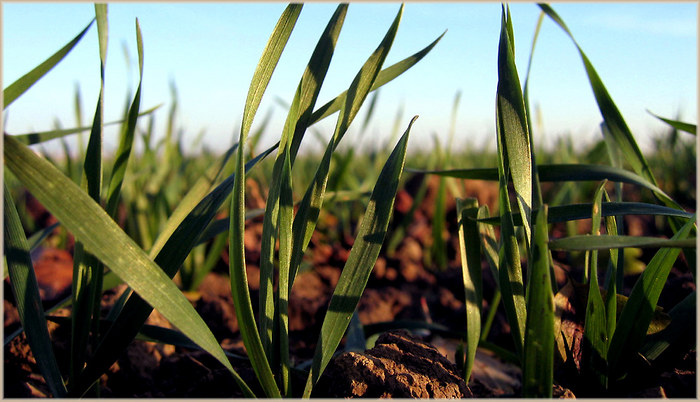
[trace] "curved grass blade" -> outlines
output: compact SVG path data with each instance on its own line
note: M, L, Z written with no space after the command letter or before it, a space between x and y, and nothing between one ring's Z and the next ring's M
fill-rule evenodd
M326 75L331 61L338 37L344 21L348 6L347 4L340 4L329 21L321 37L318 42L305 71L300 84L301 94L299 106L300 111L294 132L291 141L290 149L292 166L295 159L304 134L307 128L313 124L312 112L316 104L321 87Z
M393 22L379 45L362 66L350 85L337 121L334 133L323 155L322 160L301 202L294 220L293 229L294 235L292 260L290 268L290 286L292 285L302 258L315 228L322 205L330 170L330 165L333 152L345 134L354 119L376 80L379 72L391 48L399 26L404 7L403 4Z
M244 233L245 229L245 184L244 161L245 155L243 149L254 117L268 83L298 18L303 5L291 4L284 11L267 43L253 77L245 104L236 163L236 175L230 209L229 252L229 265L232 294L241 334L256 375L268 397L280 397L280 391L276 383L256 325L251 302L245 265Z
M531 280L529 287L528 301L523 360L523 397L552 398L554 348L554 298L551 285L548 242L547 208L544 204L536 216L536 224L534 228L534 236L532 255L533 260Z
M480 338L480 341L486 341L494 319L497 312L497 308L501 300L501 295L499 279L499 245L496 239L495 231L492 226L479 222L485 217L489 216L489 210L488 205L482 205L479 209L477 216L479 235L482 246L482 250L491 271L494 280L496 284L494 295L489 306L489 310L483 322Z
M540 182L594 181L607 180L615 182L620 182L634 184L648 189L658 194L665 194L659 187L635 173L622 169L604 165L580 164L541 164L537 166ZM419 173L434 174L444 176L466 179L496 181L498 180L498 172L497 168L480 168L476 169L429 170L407 169L408 172ZM678 209L683 209L672 205L670 207Z
M189 302L170 279L117 225L98 204L82 191L68 178L63 175L54 167L37 156L29 149L10 137L4 136L4 157L6 166L29 190L66 228L107 266L132 287L135 291L194 342L210 353L232 373L246 395L253 396L251 392L229 363L223 351L211 332Z
M606 360L609 340L607 329L607 319L605 306L598 282L598 250L587 251L590 255L588 271L589 285L584 326L581 369L584 380L592 389L606 389L608 385ZM601 215L601 205L604 188L607 181L603 180L595 192L592 213L592 231L591 236L602 238L608 237L600 235Z
M5 183L3 212L4 220L4 248L12 292L16 302L18 313L33 355L51 393L56 398L65 397L67 392L58 365L53 349L51 339L49 335L36 277L29 253L30 249L15 206L9 191Z
M309 397L314 386L317 382L339 344L344 334L373 268L384 240L391 216L401 173L403 169L410 130L417 117L415 116L391 154L380 174L371 196L354 243L330 301L329 307L323 322L321 332L305 387L303 397Z
M77 36L57 52L32 70L7 87L3 92L3 108L6 108L25 92L54 67L73 49L86 33L95 20L94 18Z
M660 295L672 267L681 251L677 248L663 248L657 252L633 287L628 300L621 312L615 332L611 338L608 354L608 361L611 380L616 380L625 370L624 364L630 356L637 352L642 345ZM682 241L689 235L693 228L695 219L688 221L668 242ZM686 245L683 247L693 247L696 241L692 239L693 245Z
M131 153L137 120L140 107L143 72L143 44L141 31L137 18L135 24L136 28L137 46L139 61L139 81L136 93L129 109L126 127L121 136L118 150L117 150L115 163L111 175L107 195L107 199L106 210L110 216L115 217L121 189L129 158Z
M507 148L505 130L519 124L517 113L509 103L498 94L496 107L497 169L499 188L499 212L501 220L501 243L503 244L504 258L499 258L499 283L507 318L510 325L516 353L521 359L523 355L523 347L526 319L526 310L525 291L522 273L520 253L511 211L511 207L508 192L508 178L511 171L508 165L510 158ZM513 57L512 44L509 35L512 30L509 15L506 19L506 9L502 6L501 35L499 42L499 87L497 91L502 91L500 83L504 61L508 56ZM512 118L516 121L503 122L504 117ZM529 150L526 157L522 152L518 155L529 159ZM509 76L505 75L503 80L508 80ZM516 152L511 155L516 160Z
M501 230L501 241L504 253L503 257L499 256L499 284L503 302L511 329L517 355L522 356L526 315L525 294L519 250L507 190L507 184L503 167L502 147L498 155L499 163L499 174L501 178L499 182L499 199Z
M73 306L71 313L72 320L70 365L68 385L69 390L83 367L87 357L88 343L96 345L99 314L99 302L102 278L104 267L97 257L84 250L83 242L76 241L74 256L74 265L72 286ZM103 178L102 149L103 137L105 69L107 46L108 25L106 4L95 4L95 10L100 56L100 90L92 127L85 155L81 185L96 203L100 203Z
M478 202L474 197L465 200L457 199L457 207L459 222L460 255L462 264L462 273L465 295L466 319L467 334L465 345L466 356L463 374L466 384L469 381L481 333L482 282L481 261L481 243L479 229L476 220L479 211Z
M532 62L534 55L535 46L538 38L542 23L544 19L544 14L542 11L538 18L531 47L523 88L523 103L524 103L527 127L529 128L529 134L531 154L531 160L536 162L534 140L532 132L532 127L531 114L529 102L529 81ZM533 203L532 208L537 209L543 204L543 201L538 173L538 167L536 163L532 163L533 191Z
M388 83L412 67L428 54L441 39L445 35L446 31L423 49L416 53L380 71L369 91L373 91ZM340 110L342 106L346 103L347 91L345 91L327 103L316 110L312 115L308 124L310 126Z
M629 247L646 248L695 248L695 238L685 239L676 239L678 238L667 239L652 237L630 236L613 236L609 235L605 236L577 235L550 241L550 249L557 250L577 251L594 250L600 250Z
M79 127L68 129L54 130L24 134L18 134L12 136L26 145L32 145L63 137L74 134L79 134L92 128L87 126L85 127ZM163 105L158 105L138 114L139 117L150 115ZM105 126L120 124L124 124L124 120L118 120L116 121L109 122L102 124Z
M567 33L577 48L582 59L593 92L607 130L627 161L632 167L634 171L654 186L658 185L656 180L645 158L641 152L633 136L622 115L615 104L590 61L576 41L566 25L551 7L545 4L539 4L540 8L558 25ZM681 209L680 205L663 192L654 191L654 195L662 202L668 206ZM687 248L683 251L691 265L695 266L696 256L695 250ZM677 232L684 223L671 216L668 220L673 231ZM693 229L693 236L697 229Z
M640 175L650 182L656 185L656 181L646 160L638 146L630 130L590 61L576 41L568 28L564 22L554 10L548 4L538 4L542 11L548 15L571 39L575 45L581 57L598 106L607 126L626 159L636 173Z
M619 271L623 276L624 264L624 249L620 250L616 249L610 249L610 258L605 278L606 284L605 288L607 293L605 300L606 307L607 323L606 328L608 339L610 339L614 333L617 321L617 307L616 298L618 291L617 276ZM606 216L606 230L608 235L614 235L622 234L622 223L623 219L621 215L614 214L610 216ZM609 202L610 198L607 191L603 190L604 199ZM620 200L623 193L619 190ZM601 204L601 216L605 216L602 213L602 201ZM617 223L619 218L620 224Z
M498 80L496 110L498 130L498 134L501 138L502 152L507 174L511 177L519 210L526 220L524 227L526 235L526 243L529 247L531 239L532 181L532 153L530 147L531 142L523 96L515 63L514 39L512 33L512 23L509 10L506 19L506 11L502 11L501 33L498 52Z
M280 361L281 365L281 378L283 395L290 396L292 383L290 375L289 333L288 305L290 289L290 268L293 239L292 229L293 225L293 204L291 159L288 146L283 154L284 162L284 169L282 179L279 203L279 232L280 240L279 261L278 308Z
M261 339L268 358L272 358L272 324L274 322L273 287L274 247L277 237L277 228L279 201L281 188L282 174L285 167L285 154L290 159L290 168L307 127L307 123L318 96L322 83L326 76L339 34L342 27L348 6L341 4L337 8L326 27L314 50L299 84L285 123L280 141L281 146L274 164L272 177L263 220L263 231L260 249L260 301L259 305L260 329Z
M644 215L671 216L688 219L693 217L693 213L688 212L656 204L652 204L637 202L602 202L601 217L610 217L630 215ZM566 222L574 220L587 219L591 218L591 214L592 204L570 204L562 206L548 207L548 223ZM479 218L479 222L492 225L500 225L500 220L498 216L492 217ZM515 225L522 225L522 220L519 214L513 214L513 220Z
M697 135L697 125L676 120L669 119L661 117L651 112L647 111L649 113L653 116L662 121L666 123L672 127L678 130L686 132L690 134Z

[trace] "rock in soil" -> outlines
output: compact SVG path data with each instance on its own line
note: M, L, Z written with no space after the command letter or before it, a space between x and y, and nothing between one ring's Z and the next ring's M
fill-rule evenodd
M339 397L343 398L358 397L381 398L460 398L473 396L467 387L455 365L437 351L434 347L411 336L409 332L402 330L397 330L380 335L374 347L362 354L351 352L344 353L332 360L314 391L315 397Z

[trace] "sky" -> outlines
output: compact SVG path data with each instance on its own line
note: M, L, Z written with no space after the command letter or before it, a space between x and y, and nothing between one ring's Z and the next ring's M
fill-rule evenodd
M156 136L164 135L170 109L177 99L176 127L182 134L188 151L197 152L196 138L203 132L202 142L208 149L223 150L238 138L243 107L252 75L268 38L286 5L278 2L246 3L175 3L115 2L108 5L109 38L105 84L105 121L118 120L139 81L134 22L138 18L144 42L144 64L142 110L162 104L154 119ZM410 148L430 147L436 137L444 144L448 140L456 96L460 94L455 116L453 146L495 146L495 94L497 82L497 54L501 17L501 3L407 2L395 41L384 66L390 65L422 49L446 30L446 35L422 61L379 91L376 110L366 133L360 136L359 130L367 108L363 108L347 136L373 147L389 141L397 115L401 133L415 114L419 116L412 130ZM552 3L596 69L643 149L650 146L652 137L663 133L667 127L647 112L697 123L697 4L693 2L632 3ZM534 54L530 79L530 105L533 111L533 136L541 144L551 143L557 136L572 136L577 143L586 144L600 137L601 118L579 55L571 39L549 19L544 19ZM99 93L100 69L96 28L94 24L78 46L53 70L5 110L5 133L18 134L76 126L75 97L79 91L83 125L90 125ZM92 3L2 2L2 79L4 88L49 57L81 31L95 15ZM337 3L306 3L276 69L254 122L254 131L269 112L272 118L260 145L272 144L278 139L287 112L283 104L290 102L313 49ZM321 105L347 89L361 66L380 42L400 8L399 2L369 3L351 3L317 106ZM535 3L510 3L515 36L516 62L520 78L524 79L540 8ZM329 139L338 114L319 122L317 130ZM106 149L116 149L116 128L105 129ZM308 147L320 144L311 136Z

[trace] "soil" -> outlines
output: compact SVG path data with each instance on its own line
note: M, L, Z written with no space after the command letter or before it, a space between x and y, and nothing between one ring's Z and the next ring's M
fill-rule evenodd
M479 348L469 384L465 384L457 364L459 341L445 332L417 329L412 331L396 330L381 332L370 350L340 353L332 360L314 392L313 397L350 397L477 398L520 397L521 373L519 367L486 348ZM417 321L440 325L451 331L463 331L466 325L463 288L458 250L454 199L448 197L446 231L448 266L444 271L434 268L426 256L432 245L432 219L438 178L416 175L398 193L392 224L395 228L409 210L421 180L429 180L428 192L412 219L405 236L391 256L383 248L358 307L359 320L367 328L374 324L396 321ZM206 352L135 340L101 379L99 396L128 398L167 397L175 398L238 397L243 396L225 368ZM352 244L352 236L344 235L338 219L331 215L324 214L307 252L305 269L300 270L290 295L289 316L290 355L294 365L302 365L312 358L327 306ZM641 365L634 377L645 381L628 381L615 397L696 397L696 362L694 336L686 346L671 348L654 364ZM245 352L233 306L227 274L227 254L225 250L218 266L206 276L198 290L186 295L227 352L243 356ZM4 396L10 398L48 396L48 391L22 333L4 346ZM69 240L68 251L47 247L34 252L33 258L45 307L51 306L70 293L72 260ZM696 289L686 263L681 258L672 271L659 303L667 311ZM259 244L262 222L256 219L246 225L246 261L253 308L257 311L259 283ZM558 364L555 373L554 397L589 396L578 384L578 355L574 352L574 361ZM568 314L562 324L574 350L578 352L583 324L576 292L561 292ZM488 182L462 181L464 195L474 197L496 211L497 185ZM488 338L490 343L512 350L512 340L502 307L496 316ZM67 363L69 352L69 330L51 321L49 327L59 362ZM4 291L4 327L6 336L19 327L19 319L9 284L6 279ZM561 289L576 275L576 262L555 254L555 275ZM231 358L232 365L257 395L263 394L248 360ZM484 309L488 308L496 286L488 266L484 261ZM641 218L629 217L627 226L646 234L653 224ZM43 208L28 195L34 214L41 217L47 226L53 223ZM256 195L248 200L250 208L264 206L264 194L250 182ZM124 288L119 287L104 294L103 306L106 311ZM155 310L147 324L170 327L167 321ZM304 389L305 377L293 371L293 390ZM627 293L637 275L625 279ZM69 316L70 312L62 308L52 315Z

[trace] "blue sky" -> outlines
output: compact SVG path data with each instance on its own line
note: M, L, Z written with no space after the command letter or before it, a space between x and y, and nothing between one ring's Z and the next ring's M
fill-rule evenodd
M210 148L223 149L237 136L248 86L260 55L285 3L126 3L109 4L109 41L106 75L106 121L117 120L122 113L127 93L135 91L138 71L136 55L134 20L138 17L143 34L145 56L142 109L164 103L156 115L156 133L163 133L172 99L169 84L176 85L178 106L177 125L183 131L186 145L205 129L204 143ZM434 134L446 142L455 94L462 92L456 123L455 146L494 144L494 102L497 79L496 61L501 12L500 3L438 3L408 2L399 30L385 67L417 52L447 29L444 39L417 65L380 91L375 117L363 141L375 142L388 138L399 108L403 110L401 131L415 114L420 116L413 129L412 146L431 145ZM665 127L645 110L695 123L697 119L697 3L652 3L552 3L554 9L559 13L597 70L642 146L648 146L650 136L663 132ZM571 135L583 143L599 136L600 117L579 56L571 40L550 20L545 18L535 52L531 76L531 106L542 111L534 120L536 141L546 142L559 135ZM82 97L83 125L90 124L99 90L99 60L95 26L67 58L5 111L5 132L15 134L52 129L58 120L63 128L75 127L74 94L78 85ZM3 2L3 88L33 68L73 38L94 16L92 3L53 3ZM400 7L399 3L351 3L319 102L319 106L346 89L361 66L378 44ZM270 111L274 119L263 141L271 144L279 134L286 112L276 99L290 101L309 57L336 5L332 3L306 3L258 111L257 124ZM534 3L514 3L510 5L515 31L516 59L520 77L524 77L539 9ZM335 115L318 124L319 129L327 138L333 131ZM108 147L115 147L115 130L104 132Z

